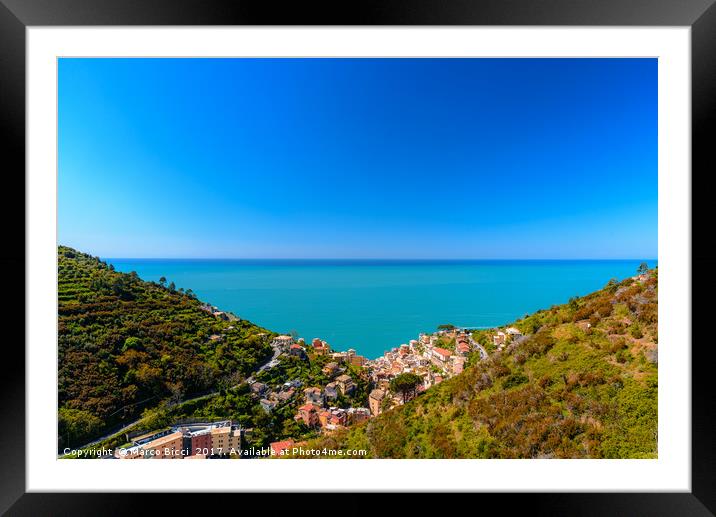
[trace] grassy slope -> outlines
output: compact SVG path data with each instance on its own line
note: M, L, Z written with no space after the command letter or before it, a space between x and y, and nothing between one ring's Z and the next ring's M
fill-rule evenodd
M141 280L136 275L117 272L96 258L60 245L58 249L59 328L58 387L61 439L73 445L99 434L108 427L137 417L142 409L158 405L163 400L172 398L176 400L235 381L246 375L272 355L268 343L271 333L246 321L222 321L200 309L200 302L192 296ZM212 334L224 335L219 342L209 339Z
M430 389L423 395L364 424L309 442L308 447L351 448L366 449L370 457L394 458L652 458L657 456L657 272L653 271L645 282L629 279L563 305L539 312L513 324L530 336L524 342L509 345L503 352L493 352L489 359L468 368L461 374Z

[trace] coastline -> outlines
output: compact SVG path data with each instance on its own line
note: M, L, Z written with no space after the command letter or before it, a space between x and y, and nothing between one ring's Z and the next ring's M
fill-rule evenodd
M230 259L151 259L106 259L121 272L136 271L144 280L155 281L164 276L179 286L192 289L200 299L234 313L263 327L285 333L293 331L306 339L320 337L339 350L356 349L360 355L375 359L424 332L429 332L444 322L467 328L493 328L554 304L566 303L569 298L601 288L612 276L621 279L630 276L642 260L593 259L589 260L402 260ZM657 261L647 261L652 268Z

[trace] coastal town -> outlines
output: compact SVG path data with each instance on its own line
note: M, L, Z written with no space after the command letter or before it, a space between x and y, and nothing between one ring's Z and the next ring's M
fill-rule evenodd
M371 360L357 354L355 350L336 351L324 340L315 337L309 344L302 338L286 335L272 337L271 346L274 351L272 358L246 381L252 398L269 414L287 407L294 411L293 421L312 435L327 434L366 421L407 402L431 387L462 372L471 356L478 361L489 356L486 347L473 339L473 330L445 325L435 333L420 333L417 338L385 352L382 356ZM131 444L104 456L119 459L207 459L281 456L302 443L292 438L271 442L268 447L257 448L250 445L253 429L246 429L231 420L195 421L181 421L158 431L136 433L127 436ZM278 369L283 361L318 364L323 382L307 385L300 378L271 382L273 369ZM499 351L525 337L517 328L509 327L494 330L489 349ZM415 387L408 393L395 389L393 383L398 377L411 374ZM235 316L207 305L204 309L220 319L234 320ZM359 386L368 387L363 397L358 397ZM209 338L218 342L222 337L218 335Z
M432 387L463 372L465 368L522 342L530 337L514 326L491 328L462 328L444 323L431 333L423 333L372 360L360 355L353 349L336 352L326 340L314 337L309 343L296 335L279 335L262 331L258 335L272 352L246 377L235 377L237 383L230 388L236 396L245 396L250 408L282 425L268 436L261 425L245 425L257 420L242 420L242 413L233 413L233 421L222 411L211 413L220 417L203 417L199 414L179 413L162 426L135 422L113 436L123 436L122 446L114 448L95 447L102 439L75 450L66 449L62 457L96 457L110 459L208 459L277 457L293 455L309 441L365 422L410 401ZM242 319L204 303L200 308L224 323L207 336L208 346L220 346L241 325ZM650 281L650 275L640 269L640 273L630 279L641 285ZM219 391L184 400L183 404L216 397ZM575 324L585 330L591 326L590 320L584 319ZM616 295L626 292L627 286L615 290Z

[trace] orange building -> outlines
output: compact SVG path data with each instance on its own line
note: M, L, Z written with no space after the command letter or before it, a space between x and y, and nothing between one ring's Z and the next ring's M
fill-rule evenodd
M141 446L143 453L145 459L183 459L183 434L178 431L156 439Z
M319 423L318 414L319 407L309 403L300 407L298 415L305 425L311 427L316 425Z

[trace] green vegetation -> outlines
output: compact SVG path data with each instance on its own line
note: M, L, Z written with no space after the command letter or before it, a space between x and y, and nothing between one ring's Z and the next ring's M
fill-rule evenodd
M390 390L394 393L401 395L404 403L411 399L416 395L416 391L419 385L422 384L422 378L416 374L408 373L402 373L390 381Z
M120 273L97 258L63 246L58 246L58 347L59 449L77 446L142 415L142 411L178 402L199 394L236 384L271 357L270 340L275 334L238 318L228 321L216 317L201 308L201 304L189 291L183 292L163 278L158 283L142 281L135 273Z
M418 376L401 374L391 382L391 391L402 395L404 404L362 424L324 436L294 420L297 408L304 403L303 389L313 386L324 388L332 379L322 370L332 359L309 350L307 358L280 355L275 367L254 375L275 394L286 393L286 381L300 381L301 386L267 412L244 380L271 356L270 341L275 334L232 316L227 320L212 315L190 290L184 291L163 277L157 283L143 281L134 273L120 273L96 258L62 246L58 248L59 298L59 448L74 447L139 419L131 429L153 431L185 418L212 420L230 419L254 430L248 445L264 446L279 439L309 440L307 447L366 449L370 458L654 458L657 453L658 270L639 269L639 279L611 280L602 290L526 316L513 323L526 337L498 352L491 339L495 329L472 331L472 338L486 348L490 358L481 361L477 352L470 353L465 371L417 396ZM366 406L371 384L363 368L341 364L358 388L350 398L340 394L331 404L339 407ZM126 436L118 432L89 448L125 446ZM442 335L437 346L455 348L454 338Z
M461 374L427 390L424 394L365 423L309 442L307 447L349 448L366 449L371 458L653 458L657 456L657 270L652 270L645 281L610 281L604 289L522 318L512 324L527 336L523 342L509 344L502 353L492 350L488 359L474 363ZM479 342L487 346L490 332L477 331L472 335Z

